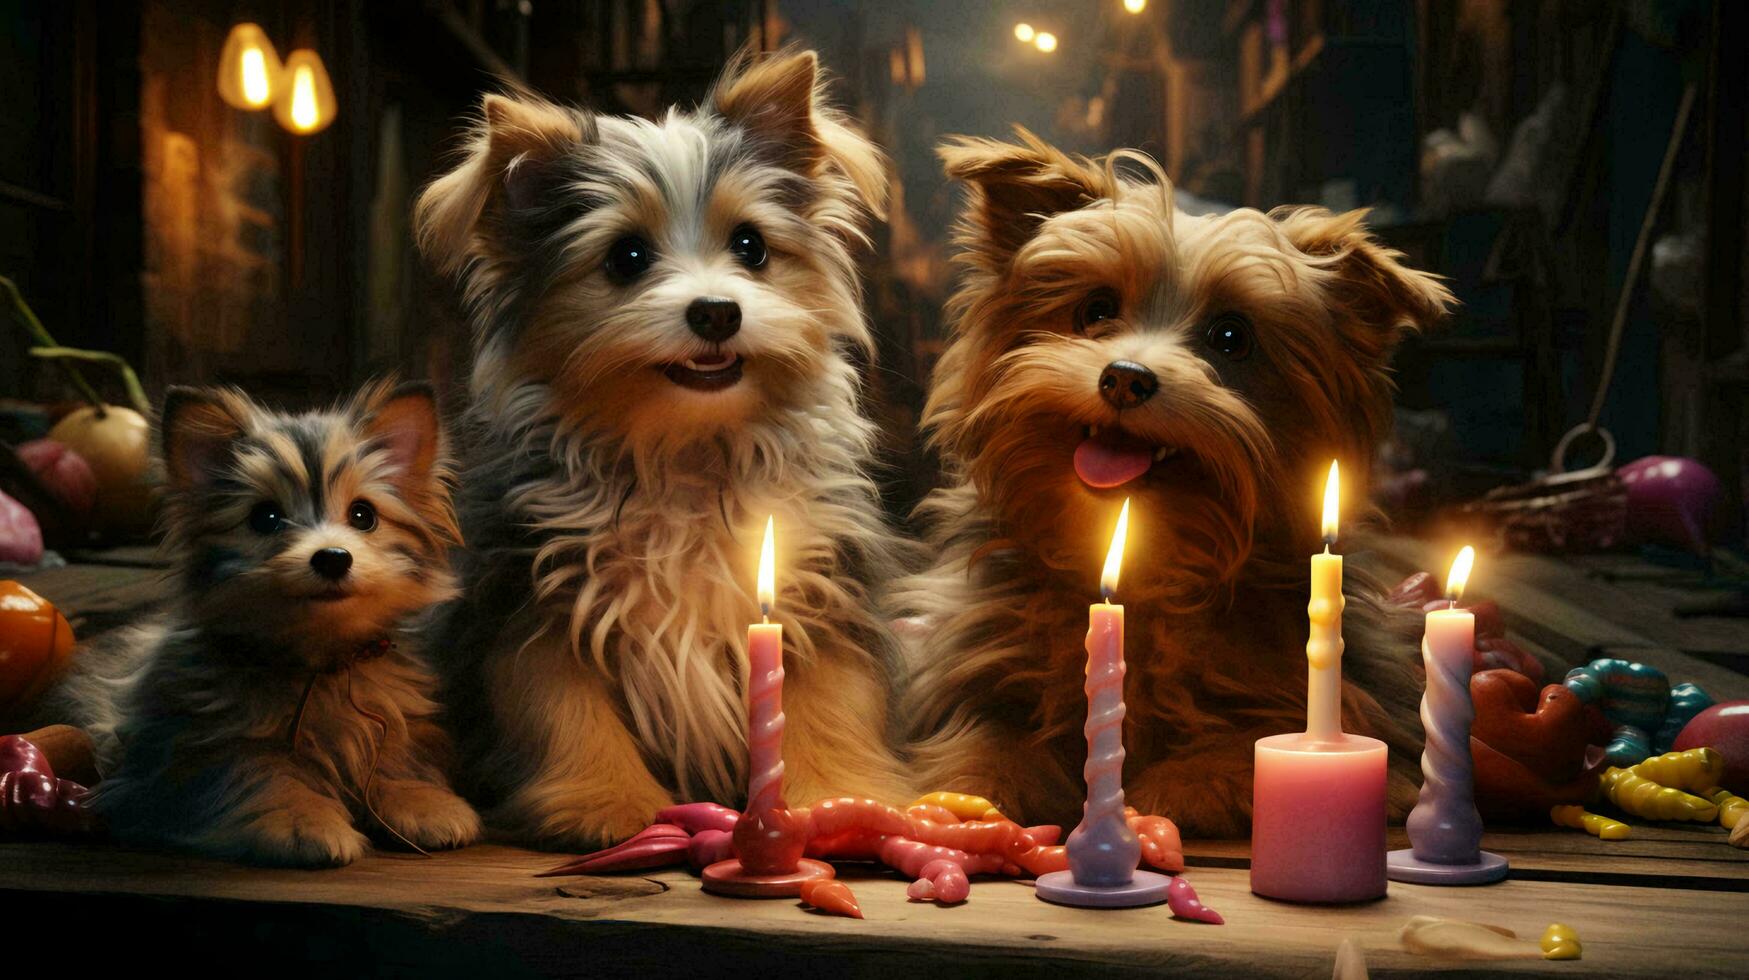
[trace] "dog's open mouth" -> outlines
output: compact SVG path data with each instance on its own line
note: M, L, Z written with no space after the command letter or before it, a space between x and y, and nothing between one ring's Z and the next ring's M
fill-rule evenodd
M699 391L717 391L726 389L738 383L743 376L743 360L738 354L722 353L708 359L692 359L668 364L664 370L665 376L676 385Z
M1115 427L1087 427L1084 439L1074 452L1074 469L1084 484L1095 489L1109 489L1125 485L1143 476L1157 463L1176 457L1180 451L1177 447L1158 446L1139 439Z

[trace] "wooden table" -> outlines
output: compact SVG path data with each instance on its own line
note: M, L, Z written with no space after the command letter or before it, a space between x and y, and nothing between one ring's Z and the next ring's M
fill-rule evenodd
M791 901L738 901L705 895L690 876L675 871L610 878L535 879L557 856L488 844L428 859L381 851L346 869L316 872L265 870L94 844L16 843L0 845L0 906L18 934L68 948L84 965L272 973L313 967L343 974L513 976L690 973L877 975L1114 975L1193 971L1212 976L1308 977L1329 975L1339 942L1352 938L1375 976L1523 974L1741 978L1749 972L1749 854L1728 846L1718 828L1636 826L1632 839L1607 843L1572 831L1534 829L1491 832L1483 844L1512 860L1512 880L1480 889L1451 889L1395 884L1384 901L1337 909L1294 906L1257 898L1248 891L1246 841L1187 842L1188 878L1228 923L1220 927L1174 921L1164 908L1096 913L1048 906L1022 881L979 881L961 908L908 903L899 879L846 870L868 918L861 922L809 913ZM1505 556L1490 558L1485 590L1501 601L1517 640L1554 663L1620 654L1662 666L1674 680L1696 680L1719 698L1749 697L1749 625L1731 619L1683 620L1668 613L1682 582L1626 558L1566 562ZM1436 960L1404 952L1396 938L1403 921L1420 913L1505 925L1534 940L1551 921L1573 925L1583 940L1580 962ZM144 556L125 554L29 577L27 583L75 614L75 625L88 634L159 600L162 593ZM1377 554L1398 570L1437 565L1436 549L1405 539L1379 541Z

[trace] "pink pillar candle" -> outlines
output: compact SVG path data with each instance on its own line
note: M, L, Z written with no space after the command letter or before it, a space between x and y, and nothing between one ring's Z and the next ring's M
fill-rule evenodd
M1332 740L1317 740L1302 732L1266 737L1255 742L1251 886L1254 893L1270 898L1309 903L1343 903L1377 899L1386 893L1385 861L1387 746L1381 740L1341 732Z

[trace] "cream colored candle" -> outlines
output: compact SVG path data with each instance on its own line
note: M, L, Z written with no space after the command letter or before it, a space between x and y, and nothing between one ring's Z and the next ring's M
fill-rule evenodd
M1310 630L1306 650L1308 666L1307 737L1319 741L1329 741L1341 737L1341 663L1344 647L1342 636L1342 615L1345 604L1343 592L1343 558L1329 550L1337 539L1339 502L1339 474L1337 462L1333 461L1326 484L1322 524L1325 552L1311 557L1309 617Z

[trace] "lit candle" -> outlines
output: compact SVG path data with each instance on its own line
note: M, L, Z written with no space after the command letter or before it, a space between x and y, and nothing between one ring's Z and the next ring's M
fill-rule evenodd
M1337 538L1340 496L1338 467L1333 461L1326 483L1321 527L1326 551L1312 556L1310 577L1307 727L1305 732L1270 736L1255 742L1251 887L1255 893L1277 899L1314 903L1341 903L1374 899L1386 894L1385 843L1388 748L1382 741L1341 731L1341 617L1345 602L1342 590L1342 558L1329 550Z
M1069 870L1042 875L1036 883L1036 895L1050 902L1087 907L1129 907L1164 902L1171 879L1162 875L1137 869L1142 847L1124 816L1123 766L1124 676L1124 606L1112 602L1117 589L1129 519L1130 500L1124 500L1100 578L1103 601L1090 605L1085 692L1089 701L1085 732L1089 748L1083 772L1087 788L1083 819L1066 841Z
M1446 596L1450 606L1427 613L1423 646L1426 686L1420 712L1425 734L1422 762L1423 783L1417 803L1405 823L1412 847L1389 854L1389 874L1393 880L1432 884L1475 884L1502 879L1509 869L1504 857L1480 850L1483 825L1473 800L1473 764L1470 746L1470 731L1474 716L1469 687L1474 653L1475 617L1470 611L1456 608L1473 566L1474 550L1466 545L1454 560L1447 582Z
M782 709L783 669L781 624L769 622L775 599L774 519L768 517L761 550L756 587L762 622L749 625L747 637L749 669L749 787L747 810L752 811L784 808L782 741L785 718Z
M1337 462L1332 461L1326 484L1322 520L1323 553L1311 556L1311 594L1308 610L1310 628L1306 651L1308 670L1307 736L1319 740L1332 740L1341 736L1341 663L1344 647L1341 631L1344 605L1342 556L1330 552L1337 539L1339 514L1339 471Z
M790 810L783 797L784 764L782 750L785 717L781 706L784 677L781 624L770 622L776 596L774 519L767 517L755 586L762 620L748 627L748 804L730 835L734 857L710 865L702 871L702 885L707 891L744 897L785 897L798 895L802 882L834 877L830 864L801 857L807 841L808 809Z

